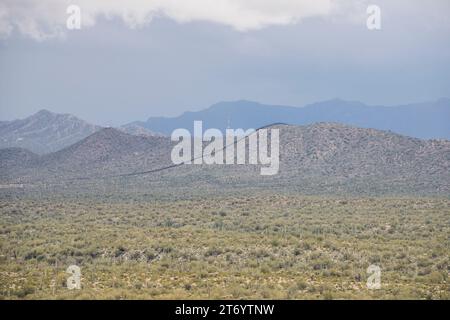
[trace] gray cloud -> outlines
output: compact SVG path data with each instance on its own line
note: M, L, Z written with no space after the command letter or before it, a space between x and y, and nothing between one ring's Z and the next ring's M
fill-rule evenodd
M58 36L64 36L67 16L66 10L69 4L75 4L81 8L82 16L82 24L84 28L94 26L99 17L120 18L127 26L132 28L141 27L151 22L154 17L164 16L181 23L197 21L206 21L230 26L237 30L242 31L254 30L273 25L284 25L297 23L305 18L317 16L329 16L342 13L341 8L346 7L345 13L350 14L348 2L356 5L361 1L325 0L186 0L105 0L3 0L0 4L0 35L4 37L10 35L12 30L16 29L23 34L38 40L43 40Z
M268 103L298 105L336 97L374 104L396 104L429 100L450 95L450 32L448 14L450 1L376 0L382 10L382 31L368 31L365 22L367 1L346 1L331 13L282 24L262 25L258 28L240 31L230 24L204 19L178 20L158 13L135 27L120 15L107 12L96 14L91 27L76 31L60 30L44 19L26 23L20 28L37 32L35 37L45 41L32 41L29 34L21 35L16 23L12 23L9 37L0 41L0 120L26 116L42 108L47 108L56 112L68 112L100 124L118 124L155 115L175 115L187 110L197 110L222 100L248 99ZM17 7L16 12L26 12L24 8ZM10 0L2 0L1 6ZM23 1L14 0L17 5Z

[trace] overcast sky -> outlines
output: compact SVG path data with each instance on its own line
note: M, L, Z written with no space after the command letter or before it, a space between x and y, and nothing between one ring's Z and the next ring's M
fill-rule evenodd
M1 0L0 5L0 120L9 120L27 116L43 108L56 112L71 113L91 122L103 125L117 125L154 116L173 116L188 110L199 110L219 101L245 99L266 103L302 106L308 103L335 98L358 100L370 104L394 105L450 97L450 0L374 0L369 2L362 0L134 0L125 1L78 0ZM67 8L68 3L79 5L82 11L82 30L66 30ZM370 32L366 26L368 4L377 4L381 7L382 30Z

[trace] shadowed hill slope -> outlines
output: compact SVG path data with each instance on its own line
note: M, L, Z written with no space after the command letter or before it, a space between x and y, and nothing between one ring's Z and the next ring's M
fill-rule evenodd
M228 189L281 190L311 194L413 194L450 195L450 142L445 140L422 140L379 130L360 128L331 123L320 123L306 126L275 125L268 129L280 129L280 168L278 174L271 176L260 176L260 165L192 165L188 164L154 173L139 173L172 165L170 157L173 144L167 137L148 137L128 135L115 129L104 129L63 150L40 157L24 154L31 159L19 168L10 161L4 161L3 167L8 174L3 179L5 183L28 183L32 185L42 182L48 184L63 184L68 180L73 187L74 180L86 180L93 189L113 187L117 191L161 190L169 192L184 189L197 192L211 191L220 192ZM129 173L137 173L133 176L120 176ZM2 149L0 159L6 158Z

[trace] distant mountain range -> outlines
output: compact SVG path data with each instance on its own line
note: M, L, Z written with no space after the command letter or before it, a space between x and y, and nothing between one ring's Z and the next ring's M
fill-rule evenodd
M102 129L101 126L91 124L70 114L59 114L51 112L47 110L40 110L40 111L24 119L20 119L12 121L4 121L0 122L0 148L20 148L27 149L37 154L44 154L60 150L77 142ZM151 136L156 135L147 129L131 125L127 125L117 129L124 132L137 135Z
M334 122L358 127L392 131L400 134L423 139L450 139L450 99L441 99L434 102L413 104L393 107L375 106L367 106L362 103L345 101L336 99L309 105L302 108L285 106L266 105L255 102L247 101L224 102L218 103L205 110L194 112L186 112L179 116L171 118L157 117L150 118L144 122L136 121L116 128L124 132L135 135L146 136L170 135L176 128L185 128L192 130L194 120L202 120L205 128L216 128L224 130L228 127L248 129L257 128L275 123L283 123L295 125L305 125L320 122ZM24 119L9 121L0 121L0 148L14 147L27 149L37 154L44 154L60 150L77 142L101 129L101 126L91 124L70 114L57 114L46 110L42 110Z
M306 126L278 125L271 127L280 129L280 173L273 176L261 176L258 165L185 165L151 173L139 173L167 167L172 164L170 157L173 144L168 137L130 135L112 128L103 129L62 150L40 156L19 148L0 149L0 186L23 184L30 192L54 185L56 193L79 188L80 192L100 192L115 190L123 194L128 193L163 192L176 194L177 190L202 193L212 189L222 191L240 188L270 190L280 189L305 194L409 194L450 195L450 141L422 140L379 130L362 128L332 123L319 123ZM0 191L7 192L8 188L2 187Z
M383 130L389 130L401 134L424 139L450 139L450 99L442 99L432 102L405 105L389 107L383 106L369 106L359 102L353 102L337 99L313 104L301 108L295 107L272 105L267 105L249 101L222 102L216 104L205 110L194 112L186 112L179 116L171 118L153 117L144 122L134 122L130 125L147 129L167 135L171 134L174 129L185 128L192 130L193 120L202 120L205 128L217 128L223 130L228 127L235 128L257 128L274 123L285 123L295 125L305 125L320 122L333 122L366 128L371 128Z

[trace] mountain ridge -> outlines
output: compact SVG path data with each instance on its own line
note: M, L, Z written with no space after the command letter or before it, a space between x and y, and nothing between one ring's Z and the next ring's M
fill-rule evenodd
M294 125L304 125L319 122L334 122L367 128L373 128L383 130L390 130L397 133L424 139L431 139L435 138L450 139L450 126L446 123L450 122L450 99L442 98L435 101L394 106L370 106L358 101L347 101L340 99L334 99L311 104L301 107L297 107L277 105L269 105L246 100L242 100L216 103L206 109L193 112L189 111L175 117L151 117L145 121L137 121L130 123L135 126L139 126L166 135L170 135L172 131L178 128L186 128L191 131L193 120L202 120L205 128L216 128L224 130L228 127L248 129L261 127L275 122L288 123Z
M21 148L29 150L39 155L55 152L65 148L79 141L104 128L102 126L91 124L69 113L55 113L46 109L42 109L25 118L8 121L0 121L0 148ZM158 136L158 134L154 133L149 130L139 126L126 125L116 128L120 131L140 136Z
M0 123L0 148L17 147L27 149L38 154L53 152L72 144L86 137L100 129L100 126L93 125L70 114L60 114L51 112L45 109L42 109L31 116L21 119Z
M106 128L65 149L46 155L41 155L37 161L31 156L31 161L17 164L0 150L0 166L3 170L0 181L4 185L21 183L30 184L43 183L50 185L66 184L74 179L90 181L89 185L101 190L112 188L118 192L126 190L161 192L172 192L189 186L188 192L202 192L209 189L226 190L232 188L269 189L280 189L309 194L333 193L366 194L415 194L450 195L450 140L423 140L380 130L361 128L333 123L317 123L306 126L297 126L277 124L268 129L280 128L280 167L279 174L267 177L260 175L259 165L186 165L151 173L144 173L173 165L170 156L173 144L168 137L153 137L133 136L112 128ZM9 150L11 157L23 152ZM133 177L122 177L131 173Z

